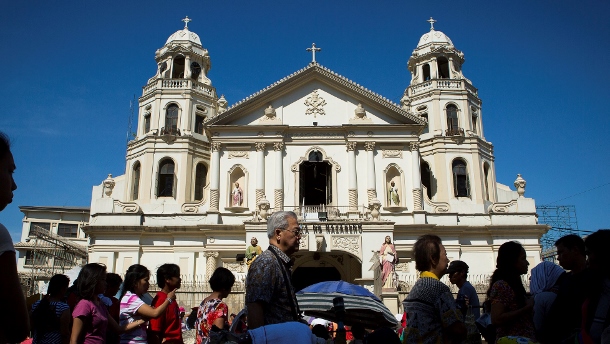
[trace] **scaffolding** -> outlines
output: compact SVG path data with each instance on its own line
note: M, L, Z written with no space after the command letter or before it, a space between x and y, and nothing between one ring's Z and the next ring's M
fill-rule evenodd
M556 256L556 249L554 245L557 239L568 234L575 234L580 235L577 219L575 207L574 205L540 205L536 207L538 215L538 224L546 224L551 227L547 233L543 235L540 241L542 246L542 259L545 260L555 262Z
M31 225L28 241L29 253L26 257L26 264L30 270L20 273L21 284L28 296L38 293L38 286L40 281L48 281L55 273L62 273L76 266L81 266L87 262L87 248L77 244L64 237L55 234L46 229L35 225Z

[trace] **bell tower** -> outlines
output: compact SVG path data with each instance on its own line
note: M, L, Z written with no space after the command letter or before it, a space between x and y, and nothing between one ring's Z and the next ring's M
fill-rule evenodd
M453 210L468 211L482 210L497 199L494 166L493 145L485 140L482 120L481 101L478 96L478 91L463 74L464 54L455 47L448 36L434 28L435 20L430 17L430 31L422 35L408 62L408 69L411 74L411 81L404 93L401 104L404 109L420 117L428 122L428 126L420 138L420 144L422 183L426 189L426 197L433 201L447 202Z
M142 206L148 203L155 204L164 203L163 212L179 212L182 203L202 200L205 196L205 189L209 167L209 144L204 132L204 123L218 113L218 96L208 76L211 65L210 57L197 34L189 30L188 25L191 20L187 16L184 20L184 28L175 32L155 54L157 70L154 76L148 80L139 99L138 125L136 138L128 143L126 161L126 189L127 200L136 202Z

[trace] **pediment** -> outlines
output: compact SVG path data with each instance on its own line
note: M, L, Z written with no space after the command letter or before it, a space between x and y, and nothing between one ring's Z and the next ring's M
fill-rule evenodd
M389 124L408 124L425 126L425 122L389 100L316 63L310 65L288 76L235 104L223 113L213 118L208 122L206 126L223 125L278 125L301 126L338 126L346 124L378 125Z

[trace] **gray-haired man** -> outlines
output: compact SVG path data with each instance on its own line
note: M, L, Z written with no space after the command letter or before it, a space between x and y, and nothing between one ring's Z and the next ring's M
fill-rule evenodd
M295 212L286 211L275 212L268 220L267 227L267 235L269 239L269 248L260 255L251 265L246 280L246 304L248 311L248 327L252 329L265 325L274 324L298 320L299 309L291 281L291 263L290 256L299 250L301 232Z

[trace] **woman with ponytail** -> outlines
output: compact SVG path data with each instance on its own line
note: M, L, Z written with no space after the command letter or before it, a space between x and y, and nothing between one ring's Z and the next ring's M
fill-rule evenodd
M496 333L497 343L535 343L535 332L533 320L533 312L534 300L527 295L520 276L527 273L529 264L527 260L525 251L521 244L512 240L501 245L498 252L496 269L491 277L490 286L487 292L487 298L491 305L491 323L496 326Z

